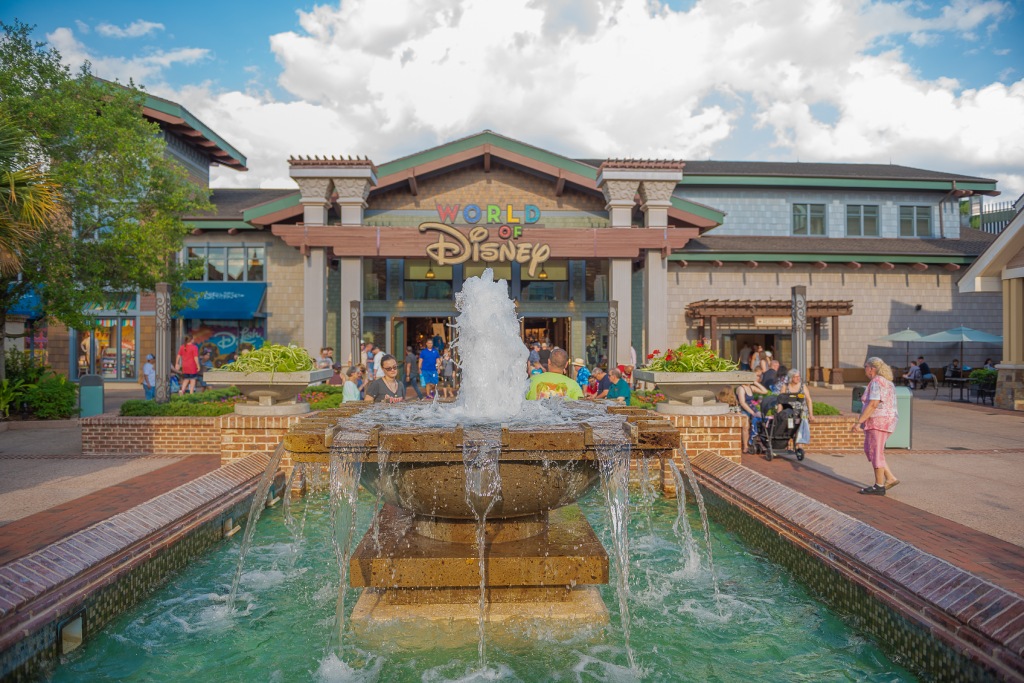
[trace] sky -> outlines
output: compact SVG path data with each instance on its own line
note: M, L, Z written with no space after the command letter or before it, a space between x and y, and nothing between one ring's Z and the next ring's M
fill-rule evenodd
M36 25L35 38L56 47L72 68L88 60L99 77L142 85L148 92L180 103L248 158L249 172L213 169L214 187L292 187L286 162L290 155L366 155L379 164L487 129L574 158L647 158L888 163L999 180L1000 201L1017 199L1024 185L1024 0L344 0L330 4L228 0L145 3L108 0L7 0L0 17Z

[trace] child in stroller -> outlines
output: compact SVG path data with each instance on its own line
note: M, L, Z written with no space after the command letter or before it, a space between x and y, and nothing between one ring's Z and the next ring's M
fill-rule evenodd
M790 451L790 442L796 439L804 416L805 406L803 394L782 393L765 397L761 402L761 418L758 422L752 444L754 453L764 453L767 460L771 460L780 451ZM797 445L792 451L799 462L804 459L804 450Z

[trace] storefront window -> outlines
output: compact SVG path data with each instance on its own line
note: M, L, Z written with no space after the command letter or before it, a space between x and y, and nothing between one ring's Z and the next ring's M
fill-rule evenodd
M378 346L386 352L392 351L386 348L386 336L387 318L382 316L364 316L363 320L362 337L364 342L369 342Z
M137 344L135 318L110 317L98 319L95 329L76 332L77 348L77 359L76 368L78 376L85 374L99 374L107 380L135 379L136 375Z
M194 335L196 344L203 350L209 350L214 367L218 368L234 360L242 349L252 350L261 348L265 340L265 328L262 320L189 320L185 331Z
M364 292L364 300L371 301L382 301L387 299L387 259L368 258L363 260Z
M265 262L265 247L246 247L247 257L247 281L263 281L265 278L264 272Z
M520 273L521 287L520 299L524 301L556 301L565 302L569 300L568 262L563 260L552 260L542 264L531 277L526 268L522 268Z
M24 351L33 361L37 365L44 365L48 363L47 346L47 340L48 328L45 323L36 322L26 327L27 336L24 339Z
M594 259L586 261L585 275L586 301L591 302L608 302L609 277L609 261L606 259Z
M406 300L450 300L452 296L452 266L438 266L425 259L406 259L404 266L404 296Z
M208 247L207 252L207 280L212 281L223 281L226 269L226 247Z
M192 280L197 281L249 281L262 282L265 278L265 246L215 246L203 245L186 247L185 256L188 265L205 262L205 268Z
M609 338L607 317L586 317L585 322L585 346L586 360L588 367L592 368L597 365L603 365L607 364Z

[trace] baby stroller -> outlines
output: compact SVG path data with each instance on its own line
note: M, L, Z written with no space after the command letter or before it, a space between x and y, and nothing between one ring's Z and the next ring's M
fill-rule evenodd
M761 417L758 422L752 443L754 453L763 453L769 462L780 451L793 452L798 461L803 461L805 454L803 448L796 446L790 451L790 443L794 441L798 435L801 423L804 418L805 406L803 393L784 393L765 397L761 402Z

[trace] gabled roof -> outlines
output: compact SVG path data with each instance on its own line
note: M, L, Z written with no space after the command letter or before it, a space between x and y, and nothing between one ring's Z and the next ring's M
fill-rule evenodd
M246 157L181 105L177 103L147 93L143 111L146 117L159 122L173 132L178 134L189 144L216 163L242 171L248 170Z
M1024 207L1014 217L1007 226L966 272L958 284L961 293L1001 291L1003 272L1009 262L1024 249ZM1020 273L1013 273L1013 277L1024 277L1024 268L1016 268Z
M492 156L517 167L547 175L557 183L570 182L585 190L601 194L597 184L600 162L596 165L566 157L490 131L485 131L447 143L380 165L377 190L405 182L415 182L415 177L437 172L482 157L486 168ZM674 197L669 213L671 217L706 230L721 224L726 214L718 210L680 197Z

